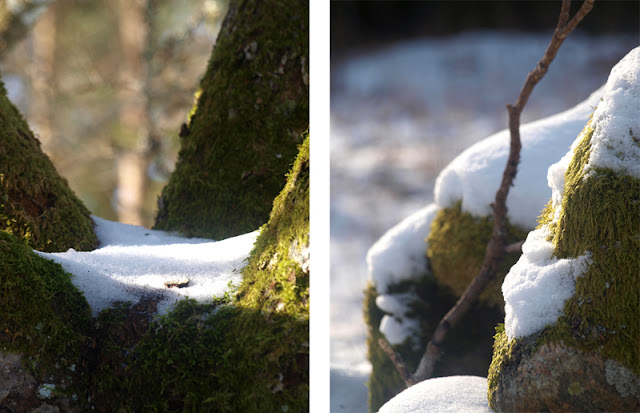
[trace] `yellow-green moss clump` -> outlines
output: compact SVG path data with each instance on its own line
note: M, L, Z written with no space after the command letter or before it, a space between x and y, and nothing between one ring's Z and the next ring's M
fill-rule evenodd
M608 170L595 170L595 175L585 179L583 169L588 160L590 143L593 131L588 125L583 138L574 153L574 158L565 175L565 191L560 218L553 231L554 255L560 258L572 258L590 250L593 262L586 273L577 279L575 295L565 303L564 316L554 328L559 332L571 332L571 345L601 350L604 357L614 359L640 376L640 347L638 343L640 330L640 180Z
M8 232L0 230L0 349L4 352L20 353L28 368L38 377L47 376L49 382L64 379L80 362L85 355L87 347L86 337L91 327L91 312L89 306L83 296L71 282L71 275L65 272L60 265L39 256L22 240L16 238Z
M428 238L428 246L427 255L434 275L442 284L450 287L457 296L461 296L480 269L486 253L486 248L491 236L493 225L493 217L475 217L461 209L460 201L450 208L444 208L439 211L432 224ZM502 282L509 269L518 260L519 252L506 255L500 263L496 276L480 296L479 300L484 303L502 308L504 304L501 289ZM507 223L506 244L524 240L526 236L526 231Z
M640 377L640 371L640 269L640 180L608 169L594 169L584 172L589 159L593 130L588 123L580 136L565 176L564 193L558 220L552 221L557 209L550 204L541 218L540 224L549 226L554 249L553 256L560 258L575 258L589 251L591 255L591 262L586 272L576 279L575 294L565 302L562 315L554 325L548 326L534 336L535 340L525 345L522 338L508 341L504 330L498 330L494 347L494 357L489 374L489 400L492 407L497 410L496 399L502 385L500 378L506 371L517 368L522 352L530 353L541 347L552 348L563 347L595 359L602 364L613 362ZM634 136L633 141L640 146L640 140ZM607 377L608 386L615 384ZM640 390L636 396L640 400ZM575 398L576 392L570 394Z
M30 246L36 249L48 252L65 251L71 248L78 250L91 250L98 244L89 211L70 189L66 181L58 175L51 161L42 151L39 143L18 111L8 99L4 85L0 81L0 230L4 230L27 241Z
M176 169L158 201L159 207L154 228L181 232L186 235L222 239L252 231L258 228L268 220L273 200L285 184L285 174L296 155L301 135L308 126L308 22L309 16L308 1L290 0L249 0L231 2L201 85L201 93L190 121L181 131L181 148Z
M95 390L91 404L107 411L201 411L224 412L282 411L295 412L308 411L309 311L309 141L307 137L289 174L286 186L274 202L270 220L262 229L243 273L243 281L234 299L230 296L218 299L211 304L199 304L192 300L183 300L168 314L155 321L139 339L129 326L138 310L131 311L126 305L103 312L98 318L99 365L88 387Z

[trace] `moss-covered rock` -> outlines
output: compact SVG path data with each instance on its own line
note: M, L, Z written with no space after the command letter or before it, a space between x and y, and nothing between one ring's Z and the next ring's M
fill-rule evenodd
M201 92L188 125L184 125L181 134L181 148L176 169L159 199L155 228L180 232L186 235L221 239L255 230L268 220L273 200L285 184L285 174L296 155L301 135L308 126L308 23L309 17L308 0L240 0L231 2L201 85Z
M29 395L43 381L57 388L58 393L65 391L82 363L88 352L88 336L91 329L91 311L84 297L71 282L71 275L65 272L60 265L39 256L23 241L4 231L0 232L0 364L19 374L20 369L11 367L22 365L25 371L24 382L32 382L32 386L13 385L2 390L7 392L0 402L0 407L38 405L38 399L26 400L25 390Z
M401 296L403 300L411 296L404 319L417 325L415 334L403 343L394 347L395 351L401 355L411 370L415 371L425 348L440 320L453 306L481 267L492 230L492 217L476 217L461 210L461 203L457 202L453 207L440 209L431 223L426 252L430 268L423 275L417 274L413 280L390 285L386 294ZM500 265L497 276L460 324L448 333L443 349L447 350L436 366L434 377L457 375L469 375L484 376L491 362L494 326L503 319L503 302L500 286L510 266L516 262L520 253L512 253L505 256ZM369 328L367 343L369 359L373 367L369 382L369 410L375 412L386 402L406 387L389 358L378 345L380 323L385 313L376 306L377 289L371 284L365 292L365 320ZM525 231L508 224L507 243L524 239Z
M39 143L20 114L7 97L5 87L0 81L0 230L5 230L27 241L32 248L48 252L63 251L72 248L79 250L91 250L98 244L89 211L70 189L66 181L58 175L51 161L42 151Z
M534 411L545 410L586 411L637 411L640 407L640 263L640 178L608 168L588 168L595 130L589 122L579 137L564 177L564 191L561 202L551 202L541 220L541 226L549 227L554 257L572 259L589 252L591 261L586 271L575 280L575 292L564 304L562 314L556 323L528 336L510 339L504 330L499 330L495 340L493 361L489 373L489 403L497 411ZM640 160L631 153L615 154L636 165ZM629 129L629 142L640 147L640 139Z

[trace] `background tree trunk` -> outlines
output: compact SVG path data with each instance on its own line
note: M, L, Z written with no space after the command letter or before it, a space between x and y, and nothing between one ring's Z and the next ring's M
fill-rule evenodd
M21 41L28 33L37 20L38 16L45 11L51 0L40 1L28 0L9 1L3 0L0 4L0 61L13 46Z
M147 7L147 0L119 0L118 5L118 12L120 41L123 57L121 69L119 73L120 121L119 129L120 135L116 140L119 147L116 161L117 173L117 206L118 220L124 223L143 226L144 218L142 212L147 179L149 128L149 121L147 95L148 72L145 54L147 47L148 28L145 14Z
M32 41L32 57L33 63L29 74L31 79L30 118L31 126L42 145L43 149L55 163L54 127L53 122L54 116L52 105L54 99L56 78L55 70L56 48L56 18L55 7L51 7L40 17L33 28Z

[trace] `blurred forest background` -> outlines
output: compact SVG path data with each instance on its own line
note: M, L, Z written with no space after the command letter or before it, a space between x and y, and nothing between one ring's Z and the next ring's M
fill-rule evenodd
M341 1L331 1L331 59L333 63L349 54L358 53L412 38L437 37L449 36L470 31L495 30L526 32L546 32L555 29L560 1L521 0L463 1ZM636 32L640 21L640 2L633 0L596 0L597 8L594 14L580 23L580 32L591 35L597 35ZM579 8L583 1L572 1L572 16Z
M24 116L59 172L94 214L106 219L149 227L153 225L157 198L173 169L179 148L178 134L182 123L186 122L227 8L227 0L0 0L0 73L10 98Z

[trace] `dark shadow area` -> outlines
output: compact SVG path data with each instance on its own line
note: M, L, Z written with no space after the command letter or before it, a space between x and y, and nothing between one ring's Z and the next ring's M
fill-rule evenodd
M356 50L396 41L419 37L453 35L464 31L485 30L509 30L531 32L553 30L557 22L557 18L561 1L505 1L332 1L330 10L331 26L331 49L332 59ZM592 12L581 22L579 30L594 35L622 33L638 33L640 26L640 1L596 1ZM572 1L572 15L581 5L582 1Z

